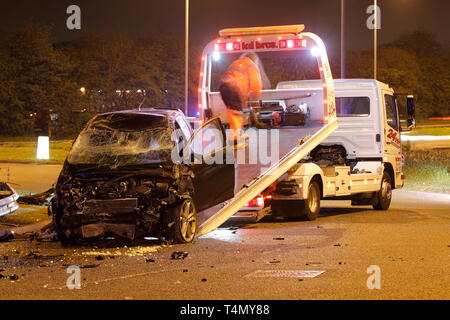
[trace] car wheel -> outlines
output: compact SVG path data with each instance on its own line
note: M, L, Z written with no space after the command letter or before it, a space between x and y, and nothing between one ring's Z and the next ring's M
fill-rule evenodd
M59 226L59 224L55 222L56 232L58 240L60 241L63 246L69 246L73 244L74 242L74 240L66 235L71 233L70 230L66 229L63 229L63 228Z
M319 183L316 181L312 181L309 186L308 191L308 198L302 201L301 211L299 216L300 220L305 221L312 221L316 220L320 211L321 194L320 189Z
M68 237L65 235L71 233L70 230L64 229L61 225L60 220L60 216L58 210L58 209L53 201L50 207L49 208L49 212L50 214L50 210L52 215L58 240L60 241L63 246L68 246L72 244L72 240Z
M168 213L168 217L166 229L166 238L171 241L182 244L183 243L190 243L194 240L197 228L197 214L194 203L191 199L186 199L181 201L178 205L170 209Z
M388 210L391 204L392 198L392 190L393 190L391 177L390 176L387 172L385 172L382 180L381 187L380 191L376 193L375 199L375 203L373 206L375 210L384 211Z

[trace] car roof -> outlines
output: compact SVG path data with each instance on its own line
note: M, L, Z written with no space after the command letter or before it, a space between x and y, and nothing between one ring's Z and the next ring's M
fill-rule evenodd
M161 117L165 117L172 121L173 121L180 116L184 117L184 113L180 110L176 109L158 108L145 108L147 109L135 110L125 110L106 113L101 114L99 115L121 114L136 114L152 116Z

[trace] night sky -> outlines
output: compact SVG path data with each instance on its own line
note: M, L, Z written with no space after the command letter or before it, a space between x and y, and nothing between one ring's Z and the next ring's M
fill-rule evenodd
M54 24L56 40L68 40L76 38L85 33L95 33L101 31L119 32L132 35L148 35L163 34L184 37L184 0L2 0L0 12L0 30L4 36L14 31L25 21L33 21L39 23ZM319 34L326 43L330 51L339 50L340 24L340 0L191 0L191 36L193 41L202 45L215 38L219 29L227 27L243 27L306 23L307 30ZM450 48L450 0L379 0L382 11L382 30L380 34L380 44L394 40L404 33L421 29L435 34L440 42ZM348 44L349 49L368 49L372 47L372 32L366 28L366 9L374 0L347 0ZM65 25L67 17L66 8L72 4L80 5L82 12L82 31L68 31Z

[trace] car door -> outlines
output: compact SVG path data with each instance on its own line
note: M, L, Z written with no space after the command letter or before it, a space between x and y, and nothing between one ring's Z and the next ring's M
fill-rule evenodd
M227 147L226 135L221 122L219 118L215 118L208 121L194 133L187 146L189 152L194 175L194 202L198 211L205 210L234 197L235 175L235 170L233 153L231 149Z

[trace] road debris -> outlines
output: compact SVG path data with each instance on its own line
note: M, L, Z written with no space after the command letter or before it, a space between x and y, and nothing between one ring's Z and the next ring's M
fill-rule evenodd
M9 277L9 278L11 281L15 281L19 279L19 276L15 274L10 276Z
M173 252L171 256L171 259L174 260L184 260L189 254L187 252L177 251L178 252Z
M146 263L154 263L157 262L153 259L146 259Z
M341 244L337 243L339 244L334 244L334 247L347 247L350 245L346 244Z
M6 276L2 274L0 274L0 279L8 279L12 281L14 281L19 280L19 276L15 274L8 276Z
M36 205L48 205L49 201L49 199L53 197L54 195L54 188L53 188L41 193L30 195L22 196L16 201L21 204Z
M84 265L78 267L81 269L89 269L96 268L100 266L100 264L87 264L89 265Z
M46 225L38 231L37 232L25 233L20 235L20 239L27 239L30 241L34 241L38 242L35 244L40 245L39 242L42 241L54 242L58 241L58 239L55 226L53 222L51 223Z
M284 238L273 238L273 240L278 241L283 241L286 239Z
M304 265L308 266L311 265L321 265L324 263L320 262L308 262Z
M9 230L0 230L0 242L8 242L14 239L15 238L14 233L13 231Z
M279 260L274 259L272 260L265 263L267 264L279 264L282 262Z

